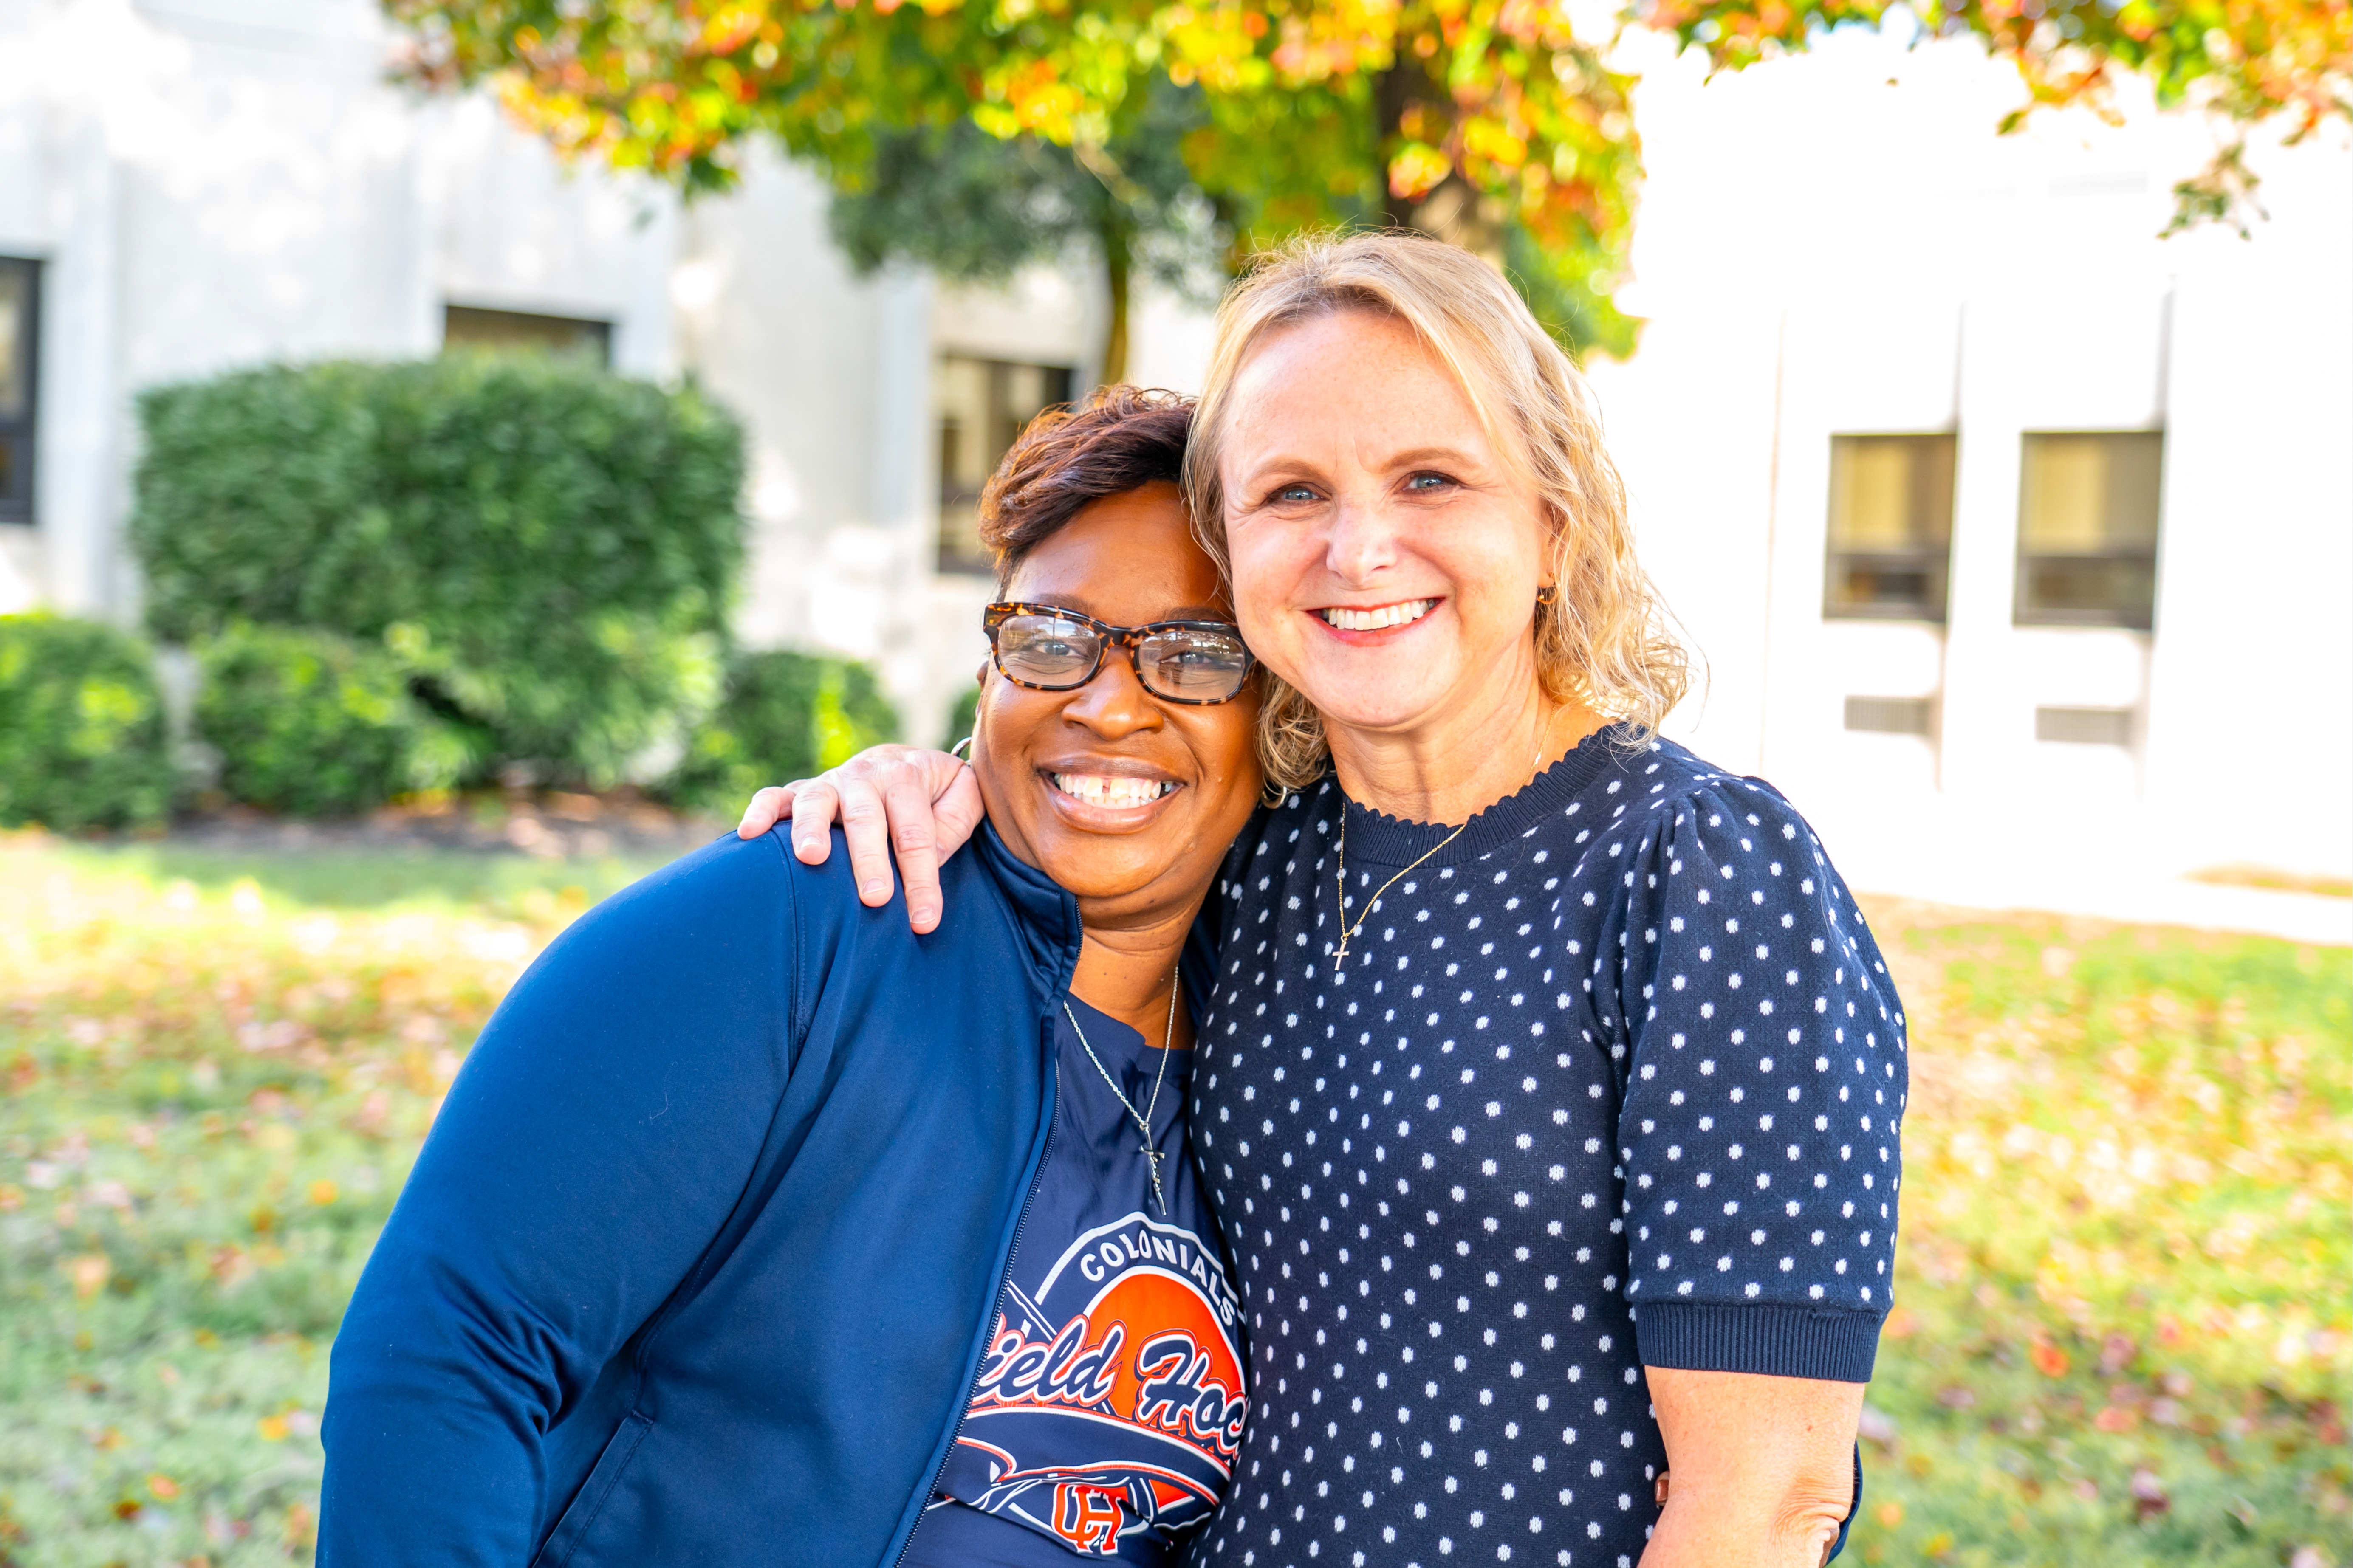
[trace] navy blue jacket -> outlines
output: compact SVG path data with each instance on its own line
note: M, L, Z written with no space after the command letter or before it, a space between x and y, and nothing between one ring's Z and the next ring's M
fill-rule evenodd
M781 836L717 842L605 902L552 944L498 1011L460 1071L360 1283L333 1349L320 1554L321 1566L797 1564L884 1568L897 1562L955 1433L1053 1114L1054 1009L1066 993L1082 938L1075 900L985 832L943 869L947 919L934 936L912 937L902 904L860 906L840 846L822 868L800 865Z

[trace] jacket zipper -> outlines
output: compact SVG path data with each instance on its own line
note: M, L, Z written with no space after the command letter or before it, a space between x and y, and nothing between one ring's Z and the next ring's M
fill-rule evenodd
M1059 1119L1059 1044L1050 1027L1047 1037L1051 1049L1047 1075L1047 1130L999 1275L997 1291L992 1295L984 1311L995 1314L1003 1300L1006 1283L1050 1154ZM923 1515L950 1459L969 1414L972 1388L990 1341L985 1337L962 1384L963 1395L950 1438L933 1474L924 1486L915 1522L892 1562L892 1568L902 1568Z

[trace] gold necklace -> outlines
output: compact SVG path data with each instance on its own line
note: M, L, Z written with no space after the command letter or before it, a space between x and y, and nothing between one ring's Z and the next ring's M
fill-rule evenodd
M1163 1056L1146 1107L1140 1113L1094 1053L1066 998L1063 1010L1089 1058L1123 1107L1139 1127L1155 1195L1166 1218L1170 1212L1162 1185L1159 1163L1163 1157L1154 1147L1151 1122L1173 1045L1173 1027L1177 998L1179 968L1172 971L1170 1008L1164 1037Z
M1344 795L1342 805L1342 819L1335 849L1335 878L1343 931L1335 953L1335 975L1339 974L1351 942L1370 917L1373 908L1391 886L1457 839L1469 826L1469 819L1406 868L1389 878L1364 906L1364 911L1353 925L1345 924L1345 847L1346 822L1346 802ZM1541 726L1532 759L1529 784L1533 784L1541 766L1545 742L1552 725L1567 705L1562 703Z

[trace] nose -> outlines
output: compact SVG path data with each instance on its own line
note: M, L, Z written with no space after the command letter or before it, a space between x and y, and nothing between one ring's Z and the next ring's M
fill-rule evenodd
M1381 572L1397 564L1396 527L1377 498L1360 493L1344 493L1336 498L1330 510L1324 542L1324 565L1333 577L1352 587L1368 586Z
M1131 650L1114 646L1106 649L1103 663L1092 679L1069 695L1062 710L1065 721L1077 724L1106 739L1117 739L1142 731L1160 728L1163 721L1163 711L1139 681Z

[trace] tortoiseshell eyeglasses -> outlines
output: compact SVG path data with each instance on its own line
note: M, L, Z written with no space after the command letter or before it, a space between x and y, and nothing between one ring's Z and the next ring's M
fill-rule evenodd
M1083 687L1099 673L1107 652L1113 645L1127 649L1141 685L1156 699L1185 705L1214 705L1230 700L1240 692L1255 662L1235 625L1219 622L1179 620L1122 627L1060 606L1001 601L987 606L983 621L998 670L1017 685L1042 691L1066 691Z

